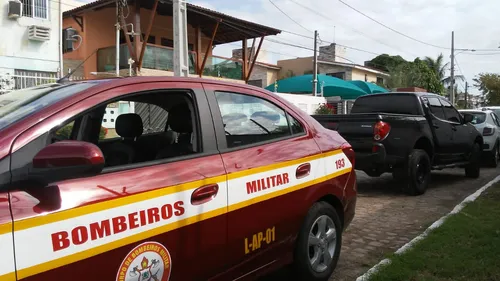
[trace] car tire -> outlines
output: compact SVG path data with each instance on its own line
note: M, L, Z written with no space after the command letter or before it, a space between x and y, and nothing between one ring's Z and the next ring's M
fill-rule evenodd
M316 202L309 210L298 235L294 255L294 261L293 268L299 277L297 280L325 281L329 279L333 272L337 264L340 255L342 235L342 226L339 218L334 208L326 202ZM321 226L323 231L319 230Z
M414 149L410 154L407 163L406 171L407 173L407 178L403 186L403 190L408 194L414 196L423 194L426 192L428 185L430 181L431 171L431 164L430 159L428 155L424 150L418 149Z
M490 167L495 168L499 165L498 164L500 157L499 145L497 143L494 148L489 154L490 166Z
M481 148L479 144L475 143L473 147L469 161L469 162L465 168L465 173L466 177L473 178L479 178L480 174L480 168Z

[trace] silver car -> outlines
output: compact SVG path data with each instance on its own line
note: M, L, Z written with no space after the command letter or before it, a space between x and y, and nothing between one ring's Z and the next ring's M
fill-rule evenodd
M483 153L484 161L488 163L491 167L497 167L500 156L500 119L496 113L492 110L484 109L474 109L472 110L459 110L459 112L471 114L474 118L472 122L471 122L475 127L483 136L484 145L483 146Z

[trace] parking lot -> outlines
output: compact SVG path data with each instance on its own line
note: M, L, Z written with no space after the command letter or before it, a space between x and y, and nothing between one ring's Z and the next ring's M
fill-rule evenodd
M432 182L427 192L423 195L415 197L408 196L399 191L398 186L390 174L385 174L378 178L371 178L362 172L358 172L358 187L359 191L355 218L350 226L343 236L343 245L340 259L336 269L330 280L341 281L354 280L382 259L388 254L393 252L425 230L429 225L449 211L466 197L498 175L498 169L483 168L479 179L470 179L465 177L463 169L450 169L432 173ZM293 280L287 270L283 270L260 280Z

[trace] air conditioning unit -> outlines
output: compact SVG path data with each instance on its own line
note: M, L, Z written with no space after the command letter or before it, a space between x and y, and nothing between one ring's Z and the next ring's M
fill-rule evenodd
M65 28L67 29L63 29L63 50L67 51L71 51L74 50L74 42L78 40L75 35L78 35L78 31L72 28Z
M16 19L22 16L22 4L20 1L16 0L10 0L8 4L8 18L15 19Z
M34 25L30 25L28 29L28 37L30 40L41 41L46 41L50 39L50 28L48 27Z

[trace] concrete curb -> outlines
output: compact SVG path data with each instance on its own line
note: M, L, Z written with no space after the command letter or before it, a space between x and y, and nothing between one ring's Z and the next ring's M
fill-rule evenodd
M455 206L453 210L436 221L430 226L421 234L416 237L409 242L404 245L395 252L395 254L401 254L413 247L415 243L425 238L429 233L431 231L441 226L448 217L459 212L464 208L467 203L475 201L484 191L496 183L500 181L500 176L498 176L489 182L472 194L465 198L462 202ZM384 265L390 264L390 259L383 259L377 264L371 268L365 273L357 278L356 281L366 281Z

